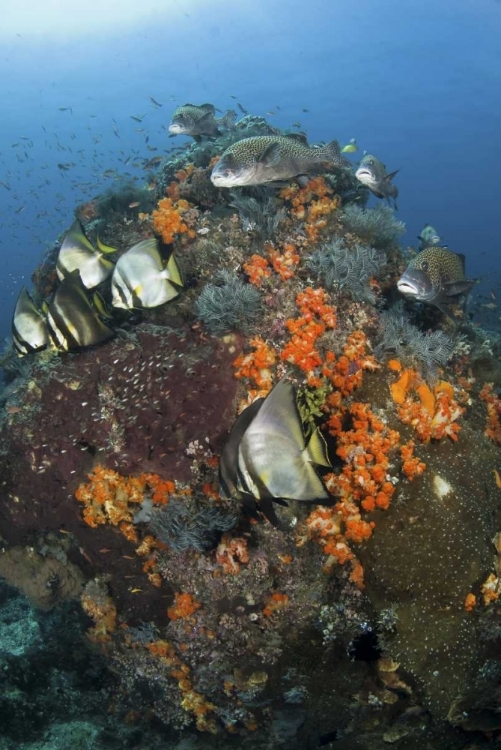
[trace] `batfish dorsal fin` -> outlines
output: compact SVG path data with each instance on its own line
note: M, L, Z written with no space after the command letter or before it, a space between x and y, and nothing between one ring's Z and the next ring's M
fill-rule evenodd
M276 432L287 433L301 452L305 447L305 440L302 425L297 407L294 388L290 381L282 378L269 393L249 429L256 430L266 429L270 433Z

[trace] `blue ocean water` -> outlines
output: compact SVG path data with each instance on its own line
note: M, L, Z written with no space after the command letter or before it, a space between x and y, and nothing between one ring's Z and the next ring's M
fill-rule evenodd
M500 281L499 197L501 105L501 4L495 0L423 0L419 2L391 0L347 2L276 0L268 1L180 0L160 3L88 4L53 2L40 7L33 2L6 3L1 33L0 77L3 94L0 101L0 241L3 263L0 279L0 337L9 335L11 311L18 292L50 244L70 225L75 207L125 176L142 182L145 174L125 163L128 156L162 154L181 140L169 140L165 129L177 104L210 101L222 110L235 106L234 95L251 114L262 115L281 129L299 122L311 141L356 138L361 149L378 155L391 171L400 169L396 179L400 192L398 216L408 225L403 243L412 244L424 223L434 224L450 248L467 256L467 274L488 279L489 288L497 288ZM152 96L163 106L155 107L148 98Z

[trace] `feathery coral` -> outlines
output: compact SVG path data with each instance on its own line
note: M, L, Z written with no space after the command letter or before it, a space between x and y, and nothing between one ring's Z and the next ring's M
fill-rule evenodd
M215 335L222 335L231 331L239 330L247 334L258 320L261 312L261 297L258 291L252 285L244 283L236 276L225 269L214 275L214 282L206 285L195 303L195 310L197 317L203 321L209 332Z
M373 303L376 297L370 286L370 280L379 273L385 260L384 254L369 246L358 243L351 247L346 244L343 238L338 238L316 250L309 259L307 265L315 273L323 279L327 288L335 288L339 290L346 290L355 300L365 300Z

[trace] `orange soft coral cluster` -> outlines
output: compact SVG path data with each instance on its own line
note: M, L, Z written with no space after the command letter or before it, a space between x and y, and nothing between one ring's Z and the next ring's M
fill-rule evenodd
M241 537L233 537L227 532L222 535L221 540L216 550L216 560L222 567L224 573L235 575L240 571L240 565L245 564L249 562L249 555L247 547L247 543L245 539Z
M393 400L398 406L397 412L402 422L412 426L420 442L428 442L432 439L440 439L446 435L456 442L461 426L456 422L465 410L456 400L453 386L446 381L442 380L436 383L432 390L424 381L416 370L409 369L400 370L399 378L389 386Z
M212 715L216 707L201 694L194 690L191 677L191 668L181 660L172 644L167 641L159 639L144 645L147 651L155 658L160 660L162 664L171 669L170 676L176 680L182 696L181 706L186 712L191 714L195 717L197 730L217 733L217 727Z
M80 484L75 493L76 499L84 504L83 517L86 523L93 528L108 523L119 527L124 536L131 541L137 542L137 535L133 524L134 506L142 502L145 492L149 493L155 504L165 504L168 500L169 495L176 491L175 484L156 475L147 473L134 477L122 476L117 472L102 466L96 466L92 473L88 475L89 482Z
M374 371L380 367L372 355L367 354L367 340L365 334L361 331L355 331L348 336L344 345L342 354L337 359L333 351L327 351L321 373L337 391L331 395L329 405L332 407L341 404L341 396L345 396L351 393L362 384L363 370Z
M298 219L305 222L304 229L307 236L314 243L318 238L319 231L327 225L326 216L337 210L340 204L339 196L333 196L333 190L326 183L322 176L311 179L303 188L295 184L282 190L279 195L284 200L291 204L291 214Z
M328 490L341 499L332 507L319 507L310 514L300 532L298 544L302 544L309 538L315 538L320 543L327 558L324 568L327 572L336 563L350 563L352 570L349 578L359 587L363 588L363 569L352 550L351 543L360 544L371 537L375 522L364 520L361 512L371 512L377 509L387 509L395 488L388 475L390 455L399 443L399 433L388 428L371 410L368 404L356 402L347 407L342 404L340 392L336 391L329 398L333 403L334 414L329 419L329 430L338 440L337 454L345 464L340 474L331 473L324 478ZM352 429L344 430L343 425L349 419Z
M291 243L285 243L283 247L283 251L281 254L278 250L271 246L267 246L267 253L273 268L280 277L283 282L294 276L294 269L299 262L300 258L296 246Z
M187 180L191 175L195 169L194 163L189 163L183 168L179 170L175 174L176 181L174 181L167 187L166 192L167 196L173 201L178 201L180 198L179 186Z
M422 474L426 468L426 464L420 461L419 458L413 455L415 445L413 441L408 441L408 443L401 446L402 472L408 480L412 480Z
M300 258L295 245L291 243L284 243L282 253L272 245L268 243L265 247L267 258L261 255L255 254L251 256L250 260L243 264L243 268L249 278L250 283L260 287L265 279L270 277L272 273L272 269L279 275L282 281L286 281L294 276L294 268L298 265Z
M371 410L368 405L356 401L346 409L344 417L351 419L352 429L342 430L338 419L332 424L329 420L330 433L337 437L338 445L336 453L345 463L341 473L332 480L330 488L336 494L340 494L343 499L356 501L368 513L376 508L386 509L395 490L394 486L387 478L391 451L398 445L400 437L399 433L388 428Z
M170 197L166 197L159 201L157 209L152 212L153 224L156 232L161 236L164 243L169 244L173 243L176 237L183 235L182 240L184 243L188 239L193 239L196 235L195 231L183 220L183 214L193 206L185 200L179 200L174 203Z
M243 264L243 268L249 279L250 283L260 288L264 279L270 277L272 273L270 266L266 258L261 255L253 254L250 259L250 260Z
M235 377L239 379L244 378L248 379L253 382L256 388L250 392L251 401L257 397L265 396L271 390L273 378L270 368L276 363L276 357L272 348L260 337L255 337L249 340L249 344L255 350L247 354L242 354L235 360L233 364L235 368Z
M266 617L270 617L281 610L282 610L288 605L289 599L288 595L278 592L274 592L269 597L263 609L263 613Z
M83 610L94 622L94 626L87 631L87 636L92 642L99 643L107 643L111 638L111 634L116 630L117 622L117 609L111 597L108 593L104 584L96 580L92 580L88 582L83 591L80 599Z
M486 404L487 412L487 422L484 434L492 440L497 445L501 445L501 399L497 395L493 393L493 383L486 383L479 394L480 399Z
M194 599L190 593L175 593L175 604L167 610L167 614L170 620L186 619L190 617L201 607L201 604Z
M280 356L282 360L296 365L307 374L309 385L318 385L318 379L323 360L316 346L317 340L328 329L336 328L336 310L327 303L329 295L321 288L315 289L308 287L298 294L295 302L301 317L287 320L285 324L291 334L291 339L281 351Z

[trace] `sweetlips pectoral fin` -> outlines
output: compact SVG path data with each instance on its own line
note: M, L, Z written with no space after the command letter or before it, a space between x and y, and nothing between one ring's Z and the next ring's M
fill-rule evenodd
M205 114L197 120L196 125L199 126L212 124L210 125L215 125L214 116L214 112L208 112Z
M473 287L476 285L477 281L476 279L471 280L466 279L459 281L452 281L444 283L444 288L445 292L448 297L452 297L462 295L467 295Z
M400 170L398 169L391 173L387 174L385 178L388 182L392 181L393 179Z
M307 461L315 464L327 467L331 467L331 463L328 456L327 445L324 437L320 431L321 430L317 427L312 434L307 446L303 452Z
M257 160L257 161L265 166L272 167L278 165L280 161L281 156L280 151L280 147L279 143L273 143L266 147L266 148Z

